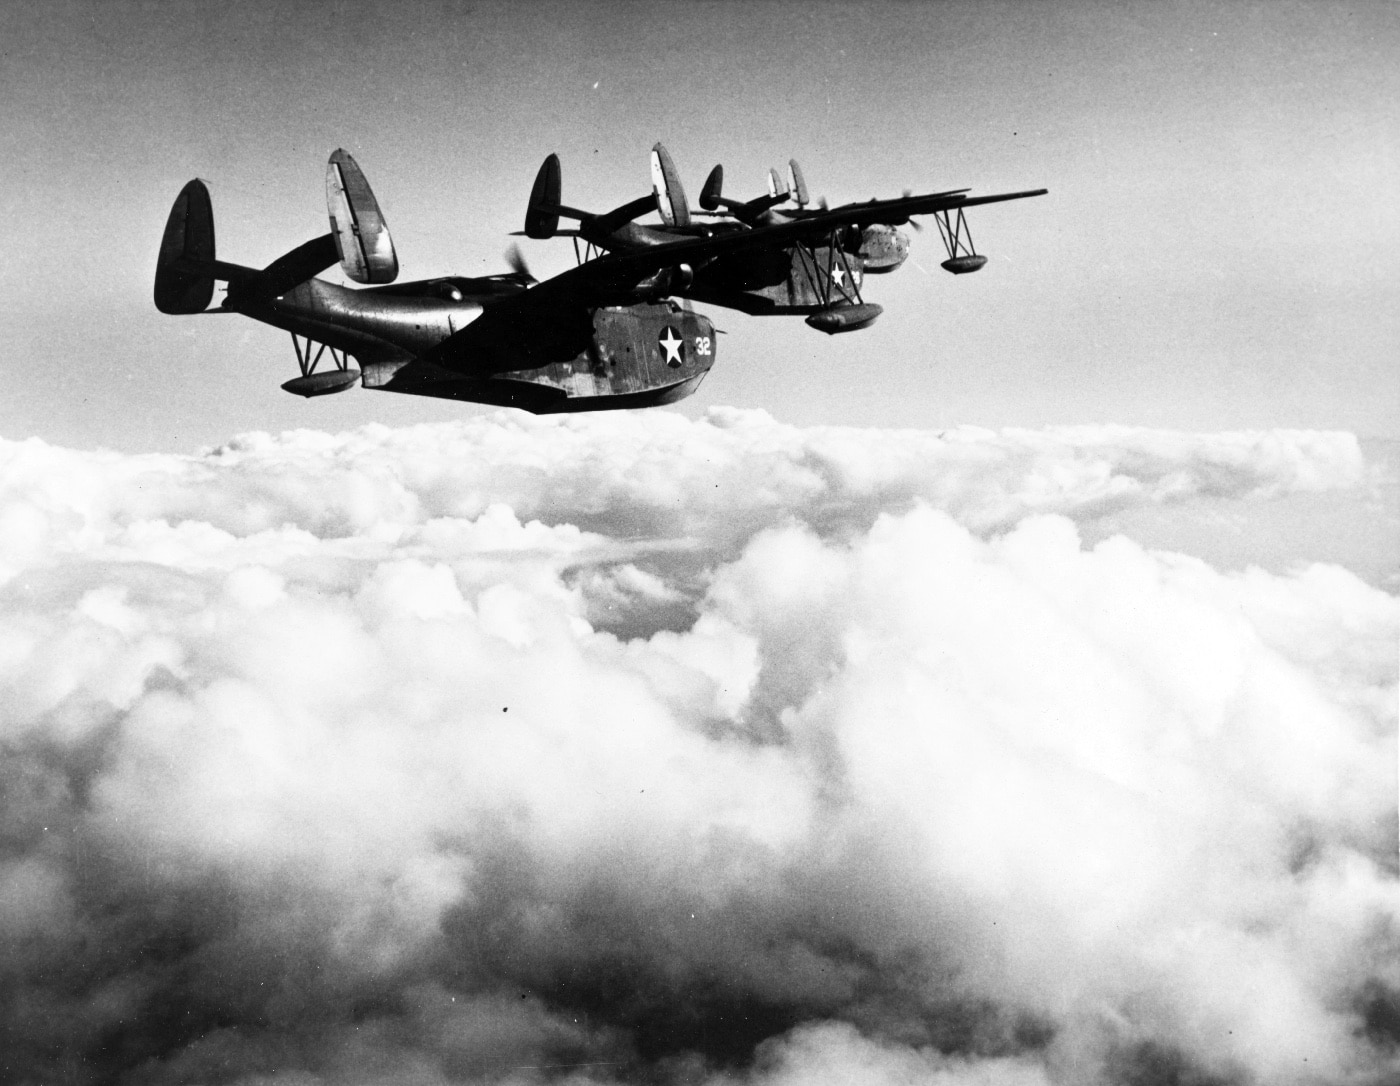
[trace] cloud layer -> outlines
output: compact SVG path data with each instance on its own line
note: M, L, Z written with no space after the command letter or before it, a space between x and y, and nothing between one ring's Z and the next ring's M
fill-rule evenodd
M1117 536L1087 547L1077 526L1127 510L1206 498L1243 507L1290 494L1357 489L1368 469L1350 435L1291 432L1201 435L1109 428L1025 432L798 430L753 412L717 411L697 423L669 413L537 420L503 412L448 426L246 436L196 457L121 456L0 442L0 977L0 1065L11 1082L637 1082L747 1086L853 1083L1382 1083L1400 1074L1400 899L1396 891L1396 599L1334 565L1230 573Z

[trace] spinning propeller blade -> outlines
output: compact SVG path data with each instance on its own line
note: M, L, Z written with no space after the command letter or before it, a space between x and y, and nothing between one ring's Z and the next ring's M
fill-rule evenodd
M911 216L907 223L917 232L922 232L924 229L923 225ZM906 187L903 191L903 197L907 199L913 195L913 190Z
M505 258L513 273L523 282L532 285L539 282L530 271L520 248L517 243L512 243L505 252Z

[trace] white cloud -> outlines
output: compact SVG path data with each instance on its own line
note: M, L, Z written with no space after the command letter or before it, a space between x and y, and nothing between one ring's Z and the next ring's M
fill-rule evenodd
M83 1053L91 1080L296 1082L661 1079L769 1086L852 1079L882 1083L1376 1082L1395 1076L1400 998L1396 852L1396 599L1336 566L1230 573L1120 537L1084 545L1075 522L1201 495L1243 507L1287 494L1358 488L1367 466L1349 434L1184 435L1110 427L1039 432L798 430L753 412L717 411L697 423L666 413L539 420L504 413L449 426L249 436L198 457L136 457L0 443L0 930L21 951L4 965L12 1074L31 1081L56 1075L55 1052Z

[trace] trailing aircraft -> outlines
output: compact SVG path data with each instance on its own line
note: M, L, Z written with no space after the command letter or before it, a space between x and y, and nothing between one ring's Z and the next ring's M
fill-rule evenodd
M768 173L768 194L748 201L741 201L722 196L724 173L722 165L716 165L707 177L698 200L700 211L711 215L727 214L737 221L753 226L770 225L808 218L831 210L823 197L816 209L809 209L810 197L800 166L795 159L790 159L786 178L773 168ZM863 227L858 252L864 274L881 274L894 271L904 263L909 251L909 238L894 225L875 222ZM971 246L970 233L966 238L966 246L950 247L947 230L940 229L952 261L961 256L976 255ZM976 270L983 265L960 261L947 269L958 274ZM947 214L935 214L942 229ZM780 208L790 200L797 204L796 208ZM906 218L916 229L922 229L914 219Z
M747 231L762 239L696 268L677 287L676 295L756 315L803 315L810 326L831 334L867 328L883 310L862 298L864 275L895 270L908 255L908 239L896 229L918 215L935 215L949 257L941 266L957 275L977 271L987 262L973 247L963 210L973 206L1043 195L1046 189L969 198L967 189L830 207L807 208L807 190L796 162L790 162L791 187L773 170L768 195L745 203L722 196L723 166L713 168L701 193L700 212L713 215L723 206L731 218L700 223L690 208L674 162L660 142L651 151L652 193L599 216L561 203L561 165L557 154L548 156L538 172L527 207L524 235L531 238L573 237L581 263L600 252L633 253L674 245L695 237L724 237ZM652 208L653 200L662 225L648 226L633 221ZM796 211L777 212L776 206L789 198L795 188L799 205ZM577 228L560 229L561 217L578 221Z

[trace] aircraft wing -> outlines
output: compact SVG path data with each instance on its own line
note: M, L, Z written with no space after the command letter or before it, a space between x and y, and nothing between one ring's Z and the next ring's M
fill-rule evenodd
M911 196L846 205L832 210L805 217L799 221L810 227L815 226L828 228L840 225L854 225L861 226L877 224L898 225L908 222L911 216L932 214L937 212L1034 197L1047 194L1047 188L1011 193L972 197L966 196L965 191Z
M842 226L903 223L911 216L1044 195L1048 190L1044 189L969 198L962 193L942 193L849 205L783 223L709 237L682 240L637 251L608 253L518 293L491 303L478 318L419 357L420 361L472 376L532 368L575 358L588 348L592 335L591 308L610 305L629 305L638 301L641 286L668 268L701 265L719 257L780 246L825 235ZM670 290L663 280L653 287L654 296L684 295L683 289Z
M697 266L717 257L758 249L771 248L824 237L839 227L879 224L899 225L914 215L923 215L1045 195L1047 188L1019 192L969 197L962 191L878 200L821 211L785 222L710 237L679 241L638 251L610 254L574 270L579 271L598 265L599 277L609 275L622 282L633 271L645 276L663 268L684 263Z
M596 300L593 278L579 274L591 268L586 263L525 290L490 303L476 319L420 356L417 361L474 377L541 366L578 357L589 346L593 331L590 306L610 303Z

